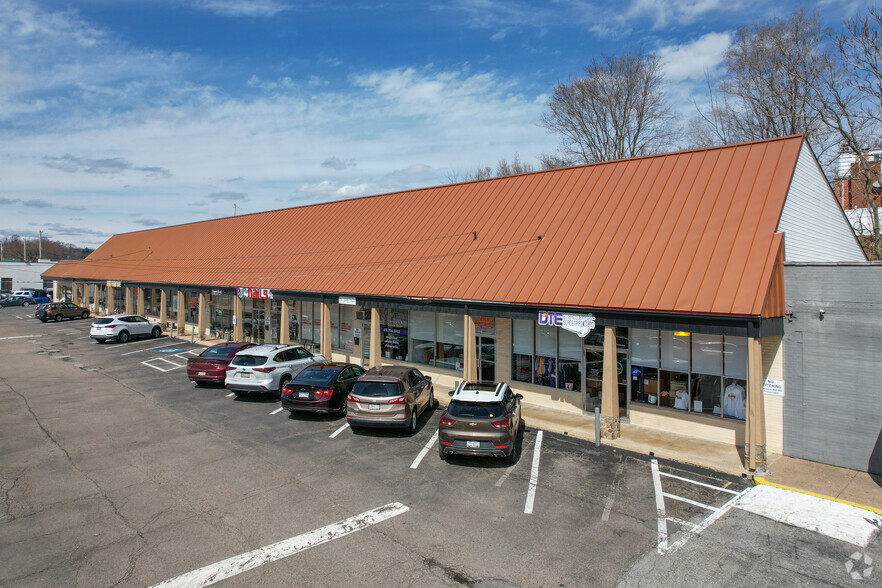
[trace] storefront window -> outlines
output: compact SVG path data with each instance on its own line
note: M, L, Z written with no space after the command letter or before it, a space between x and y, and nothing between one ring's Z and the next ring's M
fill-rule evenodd
M355 314L355 310L353 306L346 305L340 307L340 338L341 348L345 351L351 352L354 350L353 327Z
M557 327L537 324L535 328L536 354L534 361L534 383L545 386L556 387L558 378L556 361L557 349Z
M412 362L429 365L434 365L435 355L435 313L418 311L410 311L410 337L411 351L410 356Z
M211 304L212 306L212 314L210 327L213 331L216 337L226 339L232 336L232 316L233 296L229 295L220 295L212 298Z
M630 333L632 367L631 380L631 401L698 413L743 419L745 412L745 396L747 368L746 338L671 331L632 329Z
M459 371L463 370L464 344L464 320L463 315L437 313L436 321L437 342L435 348L435 367Z
M408 347L408 312L399 310L389 309L380 309L380 320L382 337L381 342L384 357L405 361L409 360Z
M309 301L305 301L300 303L301 310L300 315L301 334L300 339L302 343L311 343L313 340L313 303Z
M532 333L533 321L514 319L512 323L512 377L514 381L532 382L532 372L531 368L533 353L533 335Z
M561 329L558 334L559 338L559 370L558 387L569 390L581 391L581 360L582 340L574 333Z
M340 318L339 320L340 306L337 304L329 304L329 310L331 326L331 347L334 349L341 349L340 338Z

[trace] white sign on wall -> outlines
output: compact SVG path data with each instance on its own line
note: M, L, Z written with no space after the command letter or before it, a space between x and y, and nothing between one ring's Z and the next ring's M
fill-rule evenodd
M764 394L768 395L779 396L784 396L784 381L776 379L765 379L763 383L763 390Z
M588 335L595 326L595 317L591 314L585 315L561 313L555 312L539 311L538 323L541 325L556 326L572 332L583 338Z
M340 305L346 305L355 306L356 304L356 298L352 297L341 297L343 296L339 297L338 301Z

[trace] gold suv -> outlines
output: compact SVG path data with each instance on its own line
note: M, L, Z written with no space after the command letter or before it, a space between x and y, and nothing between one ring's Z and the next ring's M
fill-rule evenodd
M424 375L416 369L396 366L374 367L364 373L356 382L347 398L347 421L351 428L366 427L403 427L412 432L416 431L419 416L428 408L434 408L435 402L431 378Z

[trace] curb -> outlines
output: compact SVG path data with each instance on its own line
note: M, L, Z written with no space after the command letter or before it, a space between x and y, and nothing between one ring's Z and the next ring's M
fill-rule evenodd
M754 477L753 480L758 484L766 485L784 489L808 495L833 501L874 512L878 514L882 514L882 508L878 508L821 494L788 486L771 482L762 477Z

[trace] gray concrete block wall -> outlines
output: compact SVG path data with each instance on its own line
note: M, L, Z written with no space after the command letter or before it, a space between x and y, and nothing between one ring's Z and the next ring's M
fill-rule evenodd
M786 311L792 314L792 320L785 319L784 354L785 397L784 402L784 451L786 455L859 470L882 474L882 263L836 264L801 264L787 263L784 268Z

